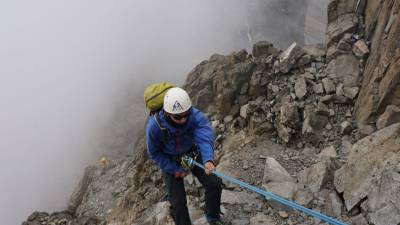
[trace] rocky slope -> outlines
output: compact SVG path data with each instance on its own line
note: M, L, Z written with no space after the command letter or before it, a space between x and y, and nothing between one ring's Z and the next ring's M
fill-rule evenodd
M238 178L257 186L262 187L305 206L322 212L351 224L400 225L400 132L399 71L396 66L399 62L399 45L400 19L397 15L400 8L400 2L395 0L377 1L334 0L329 5L326 45L304 46L293 44L285 52L274 48L272 44L266 41L255 44L250 54L243 50L226 56L215 54L195 67L186 80L185 87L191 95L195 105L207 112L217 135L216 150L219 171ZM100 165L89 167L73 195L67 211L50 214L35 212L25 221L24 225L51 224L139 224L173 224L170 218L160 171L146 156L143 133L135 144L135 154L123 159L104 161ZM226 181L222 199L225 217L234 224L320 224L321 222L242 189ZM188 203L194 225L205 225L203 191L198 182L190 176L185 179L188 196Z

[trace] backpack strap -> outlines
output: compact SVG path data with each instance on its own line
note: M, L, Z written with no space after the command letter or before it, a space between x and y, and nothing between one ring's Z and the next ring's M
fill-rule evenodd
M155 112L154 115L155 120L162 133L163 138L162 142L165 144L166 144L168 140L172 137L168 129L165 127L161 125L161 121L160 117L159 112Z
M157 124L160 129L162 133L162 143L165 144L171 139L174 138L174 137L166 127L162 126L160 117L159 112L160 111L157 111L153 113L153 115ZM184 135L184 136L188 136L193 142L194 140L194 136L193 131L189 131L189 132Z

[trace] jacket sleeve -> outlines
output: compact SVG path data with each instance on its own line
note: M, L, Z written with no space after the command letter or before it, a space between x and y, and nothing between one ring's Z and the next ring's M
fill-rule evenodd
M183 172L183 170L176 162L169 158L166 154L162 152L163 148L163 143L159 140L161 139L160 134L161 136L160 131L161 132L156 124L150 120L149 121L146 130L146 137L147 151L153 161L164 171L171 174L175 174L175 172Z
M214 159L214 135L213 130L210 123L208 119L203 113L199 111L196 115L197 125L195 129L193 134L195 143L198 145L202 158L204 164L208 161L213 161Z

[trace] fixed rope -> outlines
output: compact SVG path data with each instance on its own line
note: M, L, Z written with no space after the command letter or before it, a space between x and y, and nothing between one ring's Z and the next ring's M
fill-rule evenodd
M273 193L256 187L244 182L221 173L216 171L212 171L212 173L219 177L229 181L238 185L244 188L246 188L261 195L265 196L268 200L271 199L277 202L287 206L293 208L306 214L314 217L330 224L335 225L347 225L347 224L316 211L307 208L294 202L288 200ZM184 158L189 164L194 165L200 168L205 169L203 165L197 162L191 157L186 157Z

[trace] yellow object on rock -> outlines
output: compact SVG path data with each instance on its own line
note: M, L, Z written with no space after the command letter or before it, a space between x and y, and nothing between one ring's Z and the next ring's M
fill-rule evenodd
M107 167L109 163L109 161L107 157L106 156L102 156L99 160L99 162L103 167Z

